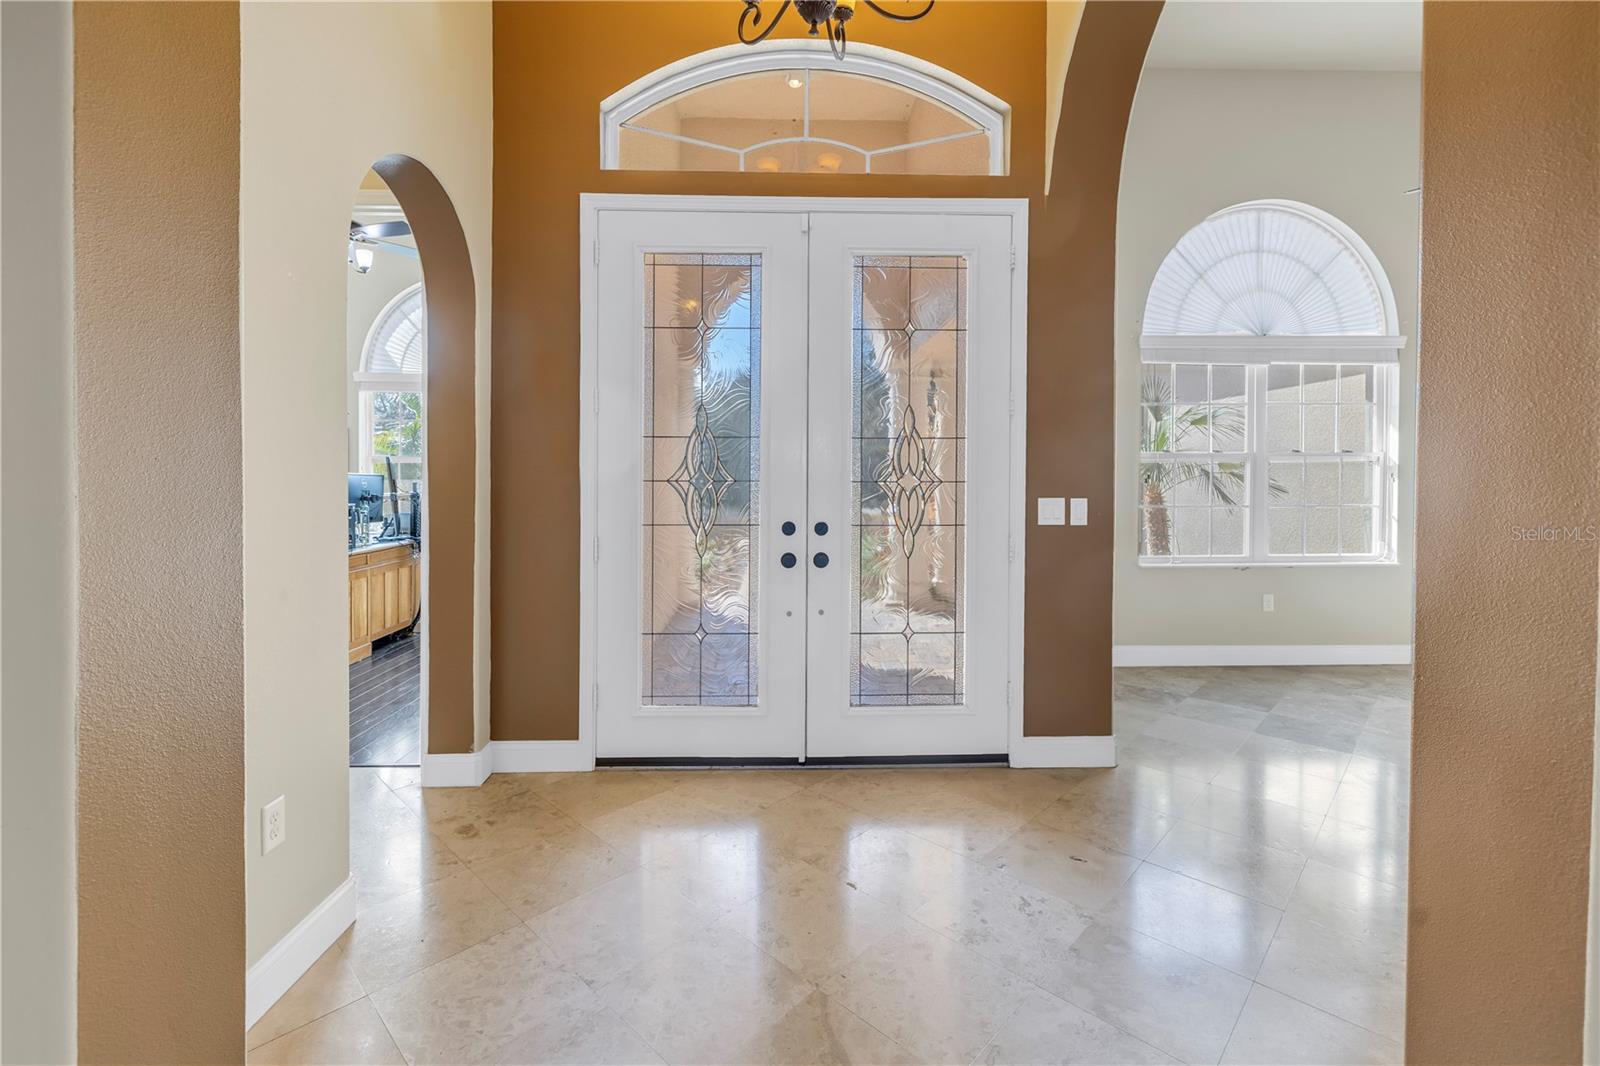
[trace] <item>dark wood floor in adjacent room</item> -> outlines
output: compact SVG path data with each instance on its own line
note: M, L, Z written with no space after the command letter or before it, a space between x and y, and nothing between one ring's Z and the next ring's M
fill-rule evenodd
M395 638L376 647L368 658L351 664L349 668L350 715L350 766L389 766L418 765L419 755L420 630L407 636Z

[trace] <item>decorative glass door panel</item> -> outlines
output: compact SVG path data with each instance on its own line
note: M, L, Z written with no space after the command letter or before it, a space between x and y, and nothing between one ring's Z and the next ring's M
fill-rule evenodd
M966 349L964 310L967 266L965 257L855 256L853 260L852 325L852 534L850 602L855 611L851 634L851 706L957 706L963 702L962 510L965 494L962 388Z
M910 215L838 211L804 213L615 210L599 213L594 312L595 359L594 660L598 757L694 758L1002 754L1007 750L1009 423L1012 303L1009 214Z
M758 686L757 624L760 454L761 260L759 255L657 254L643 253L645 312L643 371L647 385L643 427L642 692L646 706L757 706Z

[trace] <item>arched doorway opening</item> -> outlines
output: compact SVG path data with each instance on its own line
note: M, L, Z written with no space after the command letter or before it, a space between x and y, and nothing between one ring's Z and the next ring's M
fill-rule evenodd
M474 748L473 671L475 285L465 236L449 196L429 169L413 157L396 154L377 159L357 195L347 255L350 265L349 480L351 716L351 765L419 765L430 754L470 752Z

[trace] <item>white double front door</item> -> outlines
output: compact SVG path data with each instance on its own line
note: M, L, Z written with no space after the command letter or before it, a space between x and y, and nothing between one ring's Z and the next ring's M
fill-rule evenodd
M604 207L597 214L592 319L594 372L592 519L597 536L593 590L596 753L601 758L779 758L986 754L1006 753L1010 625L1011 389L1015 270L1011 213L893 213L865 210L659 210Z

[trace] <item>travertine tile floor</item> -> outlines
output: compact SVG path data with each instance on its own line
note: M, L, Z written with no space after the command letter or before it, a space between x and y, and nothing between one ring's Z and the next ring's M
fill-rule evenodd
M481 790L419 790L415 771L354 770L351 777L351 859L361 904L356 924L247 1035L252 1063L1150 1063L1318 1063L1399 1061L1404 970L1410 676L1405 668L1119 669L1115 697L1120 766L1098 771L1017 771L997 768L650 772L492 777Z

